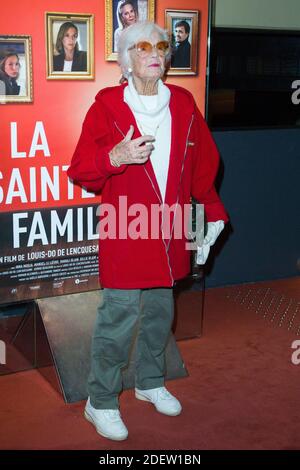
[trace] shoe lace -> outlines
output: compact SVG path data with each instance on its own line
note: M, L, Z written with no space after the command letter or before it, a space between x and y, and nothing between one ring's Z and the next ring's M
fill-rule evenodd
M117 410L112 409L110 410L105 410L104 413L107 418L112 421L118 421L120 418L120 412Z
M173 398L172 396L166 388L162 387L158 392L160 398L163 399L169 399Z

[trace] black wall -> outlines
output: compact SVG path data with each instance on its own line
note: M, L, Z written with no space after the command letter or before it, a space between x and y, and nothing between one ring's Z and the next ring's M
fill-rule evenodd
M213 134L221 156L221 163L217 186L221 197L230 216L230 222L225 228L216 244L213 248L206 266L206 286L209 287L282 278L298 275L297 262L300 257L300 209L300 129L295 129L268 130L234 131L214 132Z

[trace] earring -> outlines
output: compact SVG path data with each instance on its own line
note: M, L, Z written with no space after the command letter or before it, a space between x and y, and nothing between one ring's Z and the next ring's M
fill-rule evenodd
M132 73L132 68L130 67L128 67L127 71L128 73Z

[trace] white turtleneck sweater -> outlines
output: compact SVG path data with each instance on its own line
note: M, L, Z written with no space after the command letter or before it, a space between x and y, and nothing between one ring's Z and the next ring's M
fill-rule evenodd
M151 161L152 165L162 197L164 203L165 197L169 163L171 144L171 116L169 106L170 92L160 79L158 85L158 94L153 96L139 95L133 83L132 77L129 76L128 85L124 90L124 100L128 105L133 113L140 131L142 135L152 135L156 138L153 143L154 149L149 157Z

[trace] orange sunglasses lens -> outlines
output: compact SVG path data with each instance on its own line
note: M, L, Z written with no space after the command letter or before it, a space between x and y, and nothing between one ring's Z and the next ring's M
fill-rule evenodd
M169 43L166 41L161 41L156 44L156 46L153 46L150 42L146 41L142 41L138 43L137 42L136 48L138 53L145 55L150 54L152 51L153 47L156 47L157 51L161 54L165 54L166 52L169 48Z

